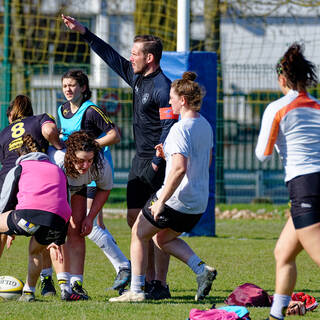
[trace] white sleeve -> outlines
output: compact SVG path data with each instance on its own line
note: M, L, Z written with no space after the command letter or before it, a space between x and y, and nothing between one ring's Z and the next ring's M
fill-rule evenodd
M97 187L103 190L111 190L113 187L113 181L112 170L110 165L108 161L104 157L103 160L103 168L100 170L99 175L95 180L96 184Z
M267 159L271 158L274 146L277 139L279 128L279 123L276 118L276 113L278 109L273 106L272 102L266 109L262 117L261 126L256 147L255 152L257 158L261 161L267 160Z
M49 146L47 152L48 155L51 162L55 164L61 168L65 167L64 166L64 159L66 151L66 149L60 150L55 149L53 146Z
M170 131L165 142L166 144L166 153L170 156L177 153L181 154L187 158L188 158L190 151L189 145L186 137L185 134L182 129L181 126L174 125L170 130Z

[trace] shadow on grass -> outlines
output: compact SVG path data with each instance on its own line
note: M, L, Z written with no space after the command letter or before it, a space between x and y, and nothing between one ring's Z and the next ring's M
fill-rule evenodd
M225 235L218 235L214 238L221 239L239 240L271 240L276 240L278 239L278 235L277 237L240 237Z

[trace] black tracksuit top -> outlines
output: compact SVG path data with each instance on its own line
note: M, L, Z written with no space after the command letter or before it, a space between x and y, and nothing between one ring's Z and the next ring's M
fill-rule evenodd
M155 164L159 165L163 159L155 156L155 144L163 143L168 134L171 127L176 121L177 116L173 115L171 107L169 104L169 97L171 81L166 77L160 68L151 74L144 76L140 74L134 74L133 69L130 62L122 56L108 44L87 29L83 37L89 44L92 49L133 89L133 130L137 156L143 159L152 159Z

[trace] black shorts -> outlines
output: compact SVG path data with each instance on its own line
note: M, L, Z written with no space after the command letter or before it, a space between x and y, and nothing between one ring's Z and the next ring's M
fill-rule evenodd
M156 195L153 195L147 202L143 208L142 212L145 218L153 225L158 228L162 229L169 228L177 232L188 232L192 230L194 226L195 226L202 216L202 214L190 214L182 213L173 209L166 205L164 210L155 222L154 218L149 208L153 202L155 202L157 199Z
M88 187L86 186L84 187L80 190L74 193L81 196L87 198L87 191Z
M295 228L297 229L306 227L314 224L320 222L320 172L295 177L287 183L290 198L291 206L291 214Z
M143 207L152 194L156 192L162 185L164 180L165 172L165 163L163 163L159 166L157 171L154 171L151 163L153 159L142 159L135 156L132 161L132 167L129 173L128 179L127 190L127 209L143 208Z
M68 226L60 216L55 219L62 220L54 226L46 226L30 222L32 219L32 215L29 210L13 210L8 216L7 220L7 224L9 229L6 233L8 235L15 235L34 236L38 243L43 245L47 245L53 242L59 245L64 244ZM43 210L43 214L47 214L47 212ZM37 210L37 214L40 212Z
M86 190L86 197L90 199L94 199L97 191L97 187L88 187L87 185Z

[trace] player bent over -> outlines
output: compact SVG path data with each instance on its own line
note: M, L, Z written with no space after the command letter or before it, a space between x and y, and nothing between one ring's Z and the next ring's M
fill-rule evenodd
M29 259L27 279L23 289L23 293L19 300L22 301L30 302L35 300L35 287L40 274L42 253L44 249L49 249L54 267L63 261L61 246L64 243L71 214L71 209L68 202L67 180L63 170L50 162L48 156L41 152L37 152L41 149L29 134L22 137L23 144L19 151L20 156L16 162L16 166L9 171L4 182L1 193L0 202L0 223L0 232L8 235L7 247L10 247L15 235L31 236L29 247ZM84 298L82 296L72 293L64 292L65 300L76 301Z

